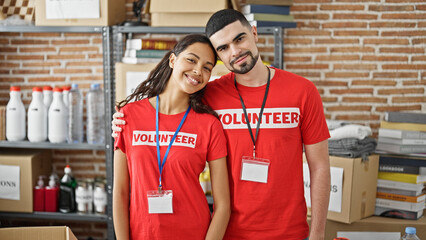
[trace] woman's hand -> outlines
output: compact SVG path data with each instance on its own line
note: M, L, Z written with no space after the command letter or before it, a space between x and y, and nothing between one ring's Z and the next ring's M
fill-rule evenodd
M116 138L118 136L118 132L121 132L122 130L121 125L125 125L126 124L125 120L119 119L124 117L124 114L118 111L120 110L118 109L116 105L115 108L116 112L113 114L112 127L112 137Z

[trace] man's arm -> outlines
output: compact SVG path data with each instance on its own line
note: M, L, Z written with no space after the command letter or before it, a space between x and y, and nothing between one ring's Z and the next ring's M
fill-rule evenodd
M115 111L117 111L113 114L112 127L111 125L112 130L112 134L111 134L113 138L115 138L119 135L117 134L122 131L121 125L125 125L126 121L120 118L124 118L124 114L118 111L120 110L115 105Z
M328 139L315 144L305 145L305 152L310 171L310 181L311 185L310 189L311 197L311 226L309 240L323 240L325 236L325 226L328 209L330 192L330 167L328 151Z

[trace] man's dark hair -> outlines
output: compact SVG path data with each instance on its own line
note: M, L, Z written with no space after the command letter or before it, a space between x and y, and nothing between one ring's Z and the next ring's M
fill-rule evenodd
M211 16L206 26L205 30L206 34L209 38L218 31L222 29L226 26L236 21L240 21L242 25L251 28L251 26L247 20L242 13L233 9L225 9L218 11Z

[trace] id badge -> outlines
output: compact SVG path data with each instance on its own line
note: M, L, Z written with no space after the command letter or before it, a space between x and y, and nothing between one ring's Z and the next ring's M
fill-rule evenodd
M173 199L173 195L172 190L163 190L160 192L157 190L147 191L148 205L148 210L149 214L160 214L173 213L173 207L172 203Z
M254 182L267 183L268 177L268 173L270 162L268 159L265 159L248 156L243 156L242 160L241 179L241 180L250 181Z

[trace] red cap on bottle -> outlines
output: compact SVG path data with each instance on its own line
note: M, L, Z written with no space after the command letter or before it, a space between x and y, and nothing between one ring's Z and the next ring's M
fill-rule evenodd
M32 91L35 92L42 92L42 88L40 87L33 87Z
M67 85L65 86L63 86L63 90L66 91L67 91L71 90L71 86Z
M62 92L62 88L56 87L52 90L55 92Z
M44 85L43 90L52 91L52 87L50 86L45 86Z
M10 91L20 91L21 90L19 86L11 86L10 89Z

